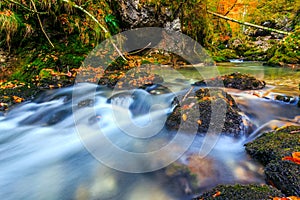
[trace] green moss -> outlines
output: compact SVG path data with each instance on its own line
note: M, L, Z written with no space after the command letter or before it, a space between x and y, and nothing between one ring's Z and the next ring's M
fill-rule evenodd
M213 53L213 59L217 62L221 62L228 61L230 59L234 59L238 58L238 57L235 50L229 49L224 49Z
M281 161L284 156L289 156L293 152L300 151L300 131L299 133L300 127L298 126L291 126L289 127L285 127L271 132L265 133L261 136L252 142L246 144L246 151L253 157L258 160L265 165L272 161Z
M268 52L268 57L270 57L269 61L268 62L269 65L281 65L285 63L292 64L300 64L300 29L297 29L297 30L288 36L280 43L271 48Z
M34 83L39 79L44 79L51 78L51 76L45 74L45 70L43 73L43 69L51 69L57 72L61 72L66 73L70 70L74 68L79 68L84 60L86 56L92 48L92 46L84 44L79 40L76 34L71 35L63 41L59 40L52 40L56 48L52 48L48 43L40 45L33 41L30 45L26 46L26 48L18 48L17 54L20 60L19 66L15 70L11 77L11 80L18 80L23 82Z
M212 200L216 199L223 200L239 200L258 199L263 200L272 199L272 197L284 197L284 195L278 190L272 187L266 185L260 186L262 185L256 185L252 184L248 185L241 185L237 184L235 185L222 185L218 186L211 190L202 194L196 198L193 199L196 200Z

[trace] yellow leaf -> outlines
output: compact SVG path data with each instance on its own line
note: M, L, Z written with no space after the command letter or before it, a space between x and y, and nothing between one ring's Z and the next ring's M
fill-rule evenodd
M183 121L186 121L187 120L187 116L188 115L184 114L182 116Z
M199 120L197 120L197 122L200 126L202 123L202 122L199 118Z
M19 103L23 101L24 101L24 99L20 97L16 96L13 96L13 97L15 103Z

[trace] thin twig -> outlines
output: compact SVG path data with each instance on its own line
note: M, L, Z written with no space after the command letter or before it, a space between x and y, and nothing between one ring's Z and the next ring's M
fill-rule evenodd
M129 55L136 54L144 50L150 46L151 46L151 42L149 42L146 46L141 49L138 50L133 52L128 53Z
M182 103L192 91L194 89L193 85L185 95L181 101Z
M300 133L300 130L294 130L296 131L291 131L290 134Z
M44 29L40 18L36 8L35 4L33 0L31 0L32 3L38 19L40 26L42 30L42 31L50 44L54 49L54 46L47 34Z
M231 10L235 7L238 0L236 0L232 6L224 15L225 16L227 16Z
M86 14L95 22L96 22L97 26L98 24L99 26L104 32L106 37L109 38L111 37L111 35L109 31L96 19L93 15L86 10L80 6L79 6L76 4L68 0L61 0L64 2L68 3L72 6L82 11ZM113 41L110 39L111 42L114 47L118 53L122 58L122 60L123 58L126 62L127 60L123 55L122 53Z
M4 0L6 1L17 5L24 9L33 13L40 14L48 14L48 12L38 12L34 10L31 10L31 9L16 1L12 0Z

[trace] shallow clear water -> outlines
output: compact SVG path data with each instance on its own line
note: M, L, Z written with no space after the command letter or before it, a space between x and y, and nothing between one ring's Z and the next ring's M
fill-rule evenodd
M12 110L4 116L0 116L0 199L13 200L52 199L96 199L123 199L127 200L144 199L189 199L198 193L221 183L264 183L262 166L249 158L244 151L243 144L259 135L263 131L282 125L296 123L295 117L300 115L300 109L293 105L258 97L251 91L228 90L234 97L241 109L254 124L252 136L239 139L224 137L218 138L205 158L199 156L200 149L209 147L209 139L181 132L176 133L166 130L163 124L167 116L173 108L173 99L177 92L185 91L194 80L199 79L199 72L187 69L179 70L183 75L171 75L167 72L163 72L167 81L165 85L170 87L174 93L167 93L153 96L142 90L114 92L106 88L102 87L95 89L95 85L87 84L79 85L74 96L73 87L51 91L44 94L34 101L22 104ZM293 86L299 77L299 72L293 72L288 69L266 68L256 63L249 63L240 65L226 64L218 67L221 74L238 71L260 76L269 84L267 88L257 92L271 96L274 92L297 94L297 88ZM173 160L182 165L189 165L192 161L197 167L198 189L189 194L190 180L180 177L168 176L164 167ZM153 156L143 157L127 157L115 150L122 149L128 152L138 153L153 152ZM208 69L201 68L200 76L212 76ZM168 149L157 154L155 152L169 144ZM135 170L142 173L132 173L127 169ZM280 77L282 86L276 85ZM105 140L111 141L113 145L109 145Z

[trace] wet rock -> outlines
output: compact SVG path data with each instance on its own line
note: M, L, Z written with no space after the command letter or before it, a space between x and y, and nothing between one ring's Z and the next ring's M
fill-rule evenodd
M63 78L56 77L49 79L45 79L39 80L37 84L36 85L41 89L56 89L64 87L72 86L74 83L74 78Z
M265 133L261 136L255 140L245 145L247 152L254 158L258 160L263 164L266 165L272 161L281 161L283 157L289 155L293 152L300 151L300 126L290 126L278 129L277 130Z
M248 185L241 185L238 184L234 185L222 185L218 186L211 190L206 192L195 198L193 199L196 200L224 199L237 200L248 200L252 199L267 200L272 199L272 197L284 197L285 195L283 194L278 190L270 186L264 185L263 186L259 185L252 184Z
M145 90L149 93L155 95L170 93L172 92L169 88L163 85L159 84L146 84L141 87L140 88Z
M292 162L290 161L279 161L277 162L272 162L267 165L265 169L265 175L267 183L273 185L277 188L281 190L282 192L288 196L300 196L300 165Z
M204 80L196 82L195 85L200 86L204 86L209 85L211 86L215 84L213 83L218 83L219 81L223 81L225 87L230 88L234 88L242 90L250 90L261 89L265 87L265 82L257 79L254 77L250 75L246 74L242 74L238 72L237 72L227 75L220 76L210 80Z
M265 175L267 183L272 185L279 189L285 194L289 196L300 196L300 165L296 159L291 156L300 151L300 126L289 126L270 132L264 134L256 140L245 145L246 147L246 151L253 157L258 160L265 165Z
M243 120L238 108L234 100L231 96L220 89L212 90L205 88L201 88L194 93L192 92L188 93L183 96L179 96L178 99L179 104L174 110L168 117L166 124L167 128L173 130L179 130L190 133L206 134L209 128L213 128L221 126L222 131L218 130L227 135L232 135L238 137L244 134L245 130L243 124ZM211 119L212 117L212 105L216 111L221 117L223 113L224 117L215 118ZM215 105L224 105L224 107L221 106L219 107Z
M275 100L281 101L287 103L291 103L292 104L296 102L296 98L295 98L292 96L278 95L275 97Z
M120 90L126 89L147 88L147 86L152 85L159 84L163 82L163 78L157 74L153 74L145 72L133 72L135 71L119 76L116 76L115 73L109 73L105 74L105 76L101 78L100 79L98 83L100 85L105 85L108 87L116 89L122 89Z
M42 90L34 85L15 85L14 87L8 88L10 87L3 89L5 88L0 89L0 111L6 111L13 106L17 104L25 101L29 101L34 99L41 91Z

